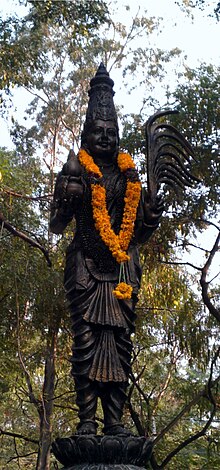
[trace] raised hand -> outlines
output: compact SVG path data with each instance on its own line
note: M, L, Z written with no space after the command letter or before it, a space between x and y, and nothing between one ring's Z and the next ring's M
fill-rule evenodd
M162 200L162 196L157 196L153 201L152 199L149 192L145 191L144 194L144 204L143 202L144 217L145 223L149 226L150 226L154 227L158 225L162 214L164 209L164 206Z

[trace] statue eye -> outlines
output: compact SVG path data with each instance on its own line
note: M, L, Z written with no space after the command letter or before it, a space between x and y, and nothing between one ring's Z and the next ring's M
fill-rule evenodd
M108 133L109 136L115 137L116 136L116 132L115 129L108 129L107 133Z
M95 135L99 135L102 134L102 128L98 127L94 128L93 132Z

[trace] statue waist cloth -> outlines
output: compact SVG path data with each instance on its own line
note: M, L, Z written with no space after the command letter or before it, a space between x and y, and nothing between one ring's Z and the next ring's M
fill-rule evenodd
M73 321L73 325L80 316L86 322L93 324L126 329L134 332L134 323L136 315L134 313L134 307L137 300L137 295L140 283L141 271L139 261L137 248L133 247L129 250L130 260L125 263L125 282L129 283L133 289L133 295L130 301L119 300L114 296L113 291L119 280L119 266L114 272L108 273L103 273L99 271L93 260L85 257L82 251L78 249L73 241L67 250L67 254L64 283Z
M75 235L74 239L67 249L66 254L66 263L64 284L68 279L71 274L71 280L76 288L87 288L88 283L90 276L101 282L110 281L108 282L118 283L120 266L117 262L115 270L110 272L101 272L93 259L85 255L79 243L78 235ZM129 283L132 286L134 294L137 294L140 287L140 283L142 271L140 266L138 249L135 245L131 245L128 251L128 255L130 256L130 260L124 264L125 277L124 281Z

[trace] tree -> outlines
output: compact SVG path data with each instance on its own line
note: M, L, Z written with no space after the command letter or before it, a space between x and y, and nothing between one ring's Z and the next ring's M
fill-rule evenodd
M76 47L82 38L86 38L89 34L94 34L96 29L103 23L107 21L108 15L107 7L105 1L95 1L91 3L87 0L68 2L61 0L55 2L48 0L43 0L40 2L33 0L21 0L19 4L26 5L29 9L25 17L19 18L15 15L4 20L0 19L1 63L0 72L0 89L5 91L1 95L1 103L3 110L6 105L5 100L6 96L10 94L13 87L18 86L27 86L33 84L34 77L39 74L45 74L48 70L48 57L50 53L47 47L47 38L50 33L50 29L54 24L59 29L68 29L71 25L71 41Z
M190 0L192 1L186 0L182 0L182 2L179 2L178 0L177 4L183 9L187 9L185 10L189 12L192 9L199 9L203 11L206 10L207 6L205 0ZM212 2L212 9L210 14L209 12L209 16L215 16L217 20L218 21L219 21L220 9L220 2L217 0L215 1L217 2ZM208 7L210 7L210 4L208 4ZM214 6L214 11L213 9Z

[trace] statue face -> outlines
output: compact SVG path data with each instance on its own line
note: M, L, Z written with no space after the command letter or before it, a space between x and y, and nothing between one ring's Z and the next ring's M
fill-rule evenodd
M118 134L117 129L114 122L111 121L95 120L87 136L87 144L92 157L97 157L101 159L111 158L115 153L117 149L118 145Z

